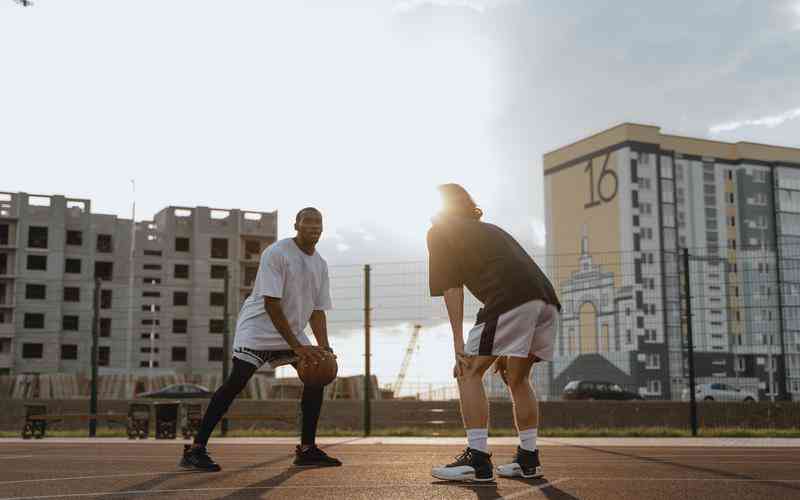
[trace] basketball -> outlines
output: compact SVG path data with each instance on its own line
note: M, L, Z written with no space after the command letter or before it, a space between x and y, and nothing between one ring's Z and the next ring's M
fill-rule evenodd
M300 363L297 370L300 379L305 385L314 386L323 386L329 384L336 378L338 371L338 365L335 358L331 356L320 361L316 364L312 363Z

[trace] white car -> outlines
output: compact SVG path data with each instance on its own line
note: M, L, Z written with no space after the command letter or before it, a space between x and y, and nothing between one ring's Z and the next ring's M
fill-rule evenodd
M753 402L758 400L758 394L754 392L741 389L727 384L719 383L710 383L696 385L695 401L726 401ZM689 400L689 388L684 388L682 394L682 398L685 402Z

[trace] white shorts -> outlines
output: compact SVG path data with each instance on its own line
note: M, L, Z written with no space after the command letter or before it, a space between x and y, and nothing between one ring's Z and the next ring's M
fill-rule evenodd
M559 315L557 308L540 300L533 300L504 313L495 319L476 325L470 330L465 347L465 355L482 355L527 357L532 353L541 360L552 361L555 332Z

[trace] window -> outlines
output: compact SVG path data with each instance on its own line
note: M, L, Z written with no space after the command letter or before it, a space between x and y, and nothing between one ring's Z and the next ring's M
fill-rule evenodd
M108 289L101 290L100 305L100 309L110 309L112 306L112 290Z
M210 275L211 279L224 279L227 272L227 267L220 265L211 265Z
M66 244L73 246L82 246L82 232L77 230L66 230Z
M141 322L142 325L156 325L156 326L160 325L160 320L156 319L143 319Z
M730 204L734 204L735 202L734 194L732 193L727 193L726 196L727 202Z
M0 245L8 245L9 241L9 225L7 224L0 224Z
M156 354L159 353L159 348L157 347L152 348L152 351L150 347L141 347L140 349L140 353L143 353L147 354L151 353L151 351Z
M183 264L176 264L174 267L174 277L177 279L189 279L189 265Z
M162 268L163 267L159 264L144 264L143 267L144 270L161 270Z
M190 239L186 237L175 237L175 252L190 252Z
M649 380L648 383L648 392L651 394L661 394L661 384L659 380Z
M182 291L174 291L173 294L173 306L184 306L188 305L188 292Z
M64 287L63 294L63 302L80 302L80 287Z
M48 228L44 227L30 226L28 234L28 248L42 248L44 249L48 248Z
M185 347L172 347L171 360L174 362L185 362L187 353Z
M211 238L211 258L228 259L228 239L224 238Z
M143 280L143 284L146 285L154 285L161 284L162 280L160 278L150 277L144 277Z
M143 333L140 335L141 339L145 340L149 340L151 336L151 333L149 332L145 333ZM158 333L154 333L155 332L152 333L153 339L159 339L160 337Z
M23 326L27 329L43 329L45 325L45 317L43 313L25 313L24 316Z
M61 347L61 360L78 360L78 346L74 344L62 344Z
M157 291L145 291L142 293L142 297L161 297L161 293Z
M153 304L145 304L143 305L142 306L142 311L145 312L149 312L153 313L154 312L158 312L161 310L159 305Z
M100 326L99 337L111 337L111 318L100 318L100 323L99 328Z
M248 259L254 258L258 258L261 252L261 245L259 241L255 240L245 240L245 258Z
M144 250L143 253L146 256L158 256L158 257L162 256L162 251L158 250Z
M27 255L27 270L47 270L47 256L43 255Z
M107 262L99 261L95 263L95 277L105 281L111 281L113 278L113 262Z
M172 332L178 334L183 334L187 333L188 327L188 319L173 319Z
M639 178L638 181L639 187L642 189L650 189L651 186L650 179L644 178Z
M25 359L41 359L43 356L43 344L39 343L23 343L22 356Z
M648 369L660 369L660 358L658 354L648 354L647 356L646 367Z
M221 319L209 319L209 329L210 333L223 333L224 327L224 321Z
M97 245L96 249L98 253L112 253L113 249L112 240L112 236L108 234L97 234Z
M110 346L99 346L98 351L98 366L109 366L110 362Z
M81 260L77 259L67 258L65 261L65 273L74 274L81 274Z
M39 284L26 284L25 292L25 299L46 299L46 286Z
M208 347L208 361L213 362L221 362L223 359L223 347Z
M210 292L210 306L225 306L225 294L221 292Z
M75 315L65 315L62 319L62 329L66 331L79 331L79 316Z

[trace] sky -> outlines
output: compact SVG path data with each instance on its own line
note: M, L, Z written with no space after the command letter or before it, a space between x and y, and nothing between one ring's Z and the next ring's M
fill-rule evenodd
M94 211L129 217L132 198L130 179L136 179L137 219L147 219L167 205L204 206L280 212L279 236L290 236L293 214L307 204L324 210L326 229L319 250L332 266L360 265L371 262L425 261L425 232L436 206L435 185L457 181L469 189L486 213L485 219L509 230L535 255L545 243L542 198L542 154L625 121L659 125L665 133L800 147L800 0L651 2L599 0L563 2L507 0L222 1L192 0L38 0L27 9L12 0L0 0L0 190L91 198ZM448 327L431 325L408 375L423 380L447 380L448 363L425 362L450 355ZM379 324L390 343L373 363L383 379L396 375L413 319ZM338 348L351 353L342 363L345 374L360 370L360 335L342 326L333 329Z

